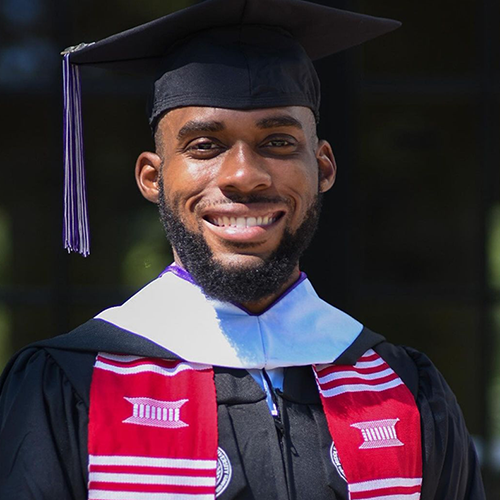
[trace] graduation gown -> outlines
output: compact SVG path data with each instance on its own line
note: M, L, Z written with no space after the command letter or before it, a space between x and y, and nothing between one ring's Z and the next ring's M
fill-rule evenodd
M151 341L101 319L93 319L69 334L33 345L20 352L8 365L0 381L0 496L1 500L87 499L88 464L87 437L90 386L96 353L100 351L168 359L179 359L178 355ZM238 499L284 499L347 500L347 486L335 464L332 442L311 366L289 366L284 369L283 390L275 391L281 416L278 420L270 414L265 392L245 369L214 366L218 411L219 446L226 452L229 464L220 473L224 488L218 497L222 500ZM340 364L354 364L367 349L373 348L403 380L414 396L421 416L423 473L422 500L479 500L485 498L475 451L456 400L443 378L426 356L411 349L392 345L381 336L365 328L335 361Z

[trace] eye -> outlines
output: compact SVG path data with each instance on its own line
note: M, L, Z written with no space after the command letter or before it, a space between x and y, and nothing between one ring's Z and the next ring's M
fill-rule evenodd
M195 144L191 146L190 145L190 149L205 151L213 149L219 146L215 144L216 143L206 141L208 142L203 142Z
M209 140L201 140L190 144L187 149L189 150L196 151L208 151L219 148L221 147L218 144L213 141Z
M274 139L265 144L269 147L284 147L293 145L287 140L283 139Z
M211 139L206 138L202 138L194 141L187 145L184 151L191 156L197 158L209 158L214 156L218 154L224 150L223 146L217 142Z
M280 136L275 136L267 137L263 142L261 147L262 147L271 154L290 154L296 151L298 144L297 140L290 136L278 135Z

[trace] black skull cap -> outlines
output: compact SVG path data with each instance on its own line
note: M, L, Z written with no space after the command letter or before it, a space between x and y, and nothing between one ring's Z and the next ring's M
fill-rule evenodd
M300 0L208 0L88 45L70 54L70 62L75 65L96 65L150 74L155 82L151 101L150 122L153 127L163 112L182 106L206 106L239 109L252 109L294 105L309 106L318 120L320 94L318 78L311 61L339 52L391 31L400 26L398 21L364 15Z

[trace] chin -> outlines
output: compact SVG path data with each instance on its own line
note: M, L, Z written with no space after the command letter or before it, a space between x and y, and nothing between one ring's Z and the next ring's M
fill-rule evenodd
M234 270L249 269L253 269L258 268L267 262L270 256L270 255L263 256L240 254L228 254L228 255L221 257L214 256L214 261L223 268L229 271Z

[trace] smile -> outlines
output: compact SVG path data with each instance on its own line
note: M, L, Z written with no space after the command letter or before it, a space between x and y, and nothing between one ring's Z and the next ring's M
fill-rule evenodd
M207 221L216 226L221 227L226 227L245 228L259 226L263 227L268 226L274 223L281 216L274 214L269 216L247 217L230 217L226 216L216 217L211 217L207 218Z
M205 226L209 232L225 245L233 243L237 244L264 245L270 241L280 237L286 217L286 211L282 210L270 210L269 207L252 207L252 209L242 206L237 207L232 206L230 211L228 206L225 211L220 209L211 213L207 213L203 215L203 219Z

